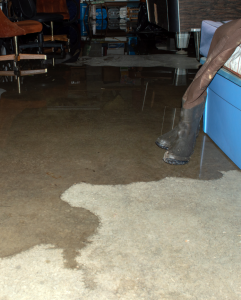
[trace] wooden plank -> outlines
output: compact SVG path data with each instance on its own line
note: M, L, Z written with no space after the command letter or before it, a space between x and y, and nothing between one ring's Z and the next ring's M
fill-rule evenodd
M14 76L14 74L15 76L14 71L0 71L0 76Z
M11 54L9 55L4 55L0 56L0 61L13 60L15 60L15 54Z
M24 70L20 71L20 76L25 76L34 75L47 73L47 68L45 69L29 70Z
M63 41L67 42L68 40L67 35L54 35L53 37L50 35L45 35L44 37L44 41Z
M42 54L19 54L19 58L20 60L35 59L41 59L46 60L47 58L47 56Z

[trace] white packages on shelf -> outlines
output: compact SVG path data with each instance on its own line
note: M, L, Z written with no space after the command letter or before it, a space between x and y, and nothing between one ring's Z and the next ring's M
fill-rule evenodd
M229 70L234 72L240 75L241 77L241 45L239 45L236 49L234 53L232 55L227 61L224 66L229 69Z

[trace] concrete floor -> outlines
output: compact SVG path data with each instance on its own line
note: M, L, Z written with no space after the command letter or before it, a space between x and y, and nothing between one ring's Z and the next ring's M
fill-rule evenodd
M181 105L181 98L195 74L195 70L189 71L189 75L184 78L184 85L178 86L173 85L174 72L161 67L141 70L144 78L131 79L126 77L115 79L116 70L91 67L73 67L61 65L48 68L48 74L22 78L21 94L18 94L16 82L1 83L1 88L7 91L1 95L0 104L0 171L1 177L0 216L0 234L1 238L0 257L5 260L39 245L50 245L62 251L64 268L77 270L78 264L76 259L88 242L89 238L98 231L100 219L97 215L87 208L74 207L61 200L61 194L76 183L85 183L97 185L124 185L132 183L158 181L167 177L173 177L212 181L222 178L222 171L239 170L212 141L202 131L197 140L195 151L189 164L182 166L172 166L164 163L162 159L164 152L155 145L155 140L161 133L165 133L177 124ZM212 298L177 297L174 295L158 299L222 299L214 294ZM0 293L0 299L26 299L15 297ZM241 299L241 295L233 294L237 298L222 298L224 299ZM142 109L146 86L147 92L143 110ZM133 69L133 73L140 74L140 70ZM62 298L64 299L83 299L77 298Z

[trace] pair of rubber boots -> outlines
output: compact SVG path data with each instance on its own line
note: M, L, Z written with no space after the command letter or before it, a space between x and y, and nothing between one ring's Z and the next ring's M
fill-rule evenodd
M205 106L205 102L202 103L190 109L183 108L184 100L182 104L181 115L180 120L178 125L173 129L167 133L159 137L156 141L156 145L159 147L167 150L164 155L163 159L165 163L176 165L183 165L189 162L191 155L193 154L197 136L199 132L200 126L200 122Z

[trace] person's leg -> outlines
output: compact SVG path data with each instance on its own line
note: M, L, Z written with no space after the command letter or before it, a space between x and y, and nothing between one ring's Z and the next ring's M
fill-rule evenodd
M205 101L206 97L206 90L208 86L218 71L225 63L228 60L235 50L241 43L241 19L229 22L219 27L214 34L206 61L200 69L196 75L193 81L186 91L183 97L184 102L184 108L189 109L196 106Z
M168 150L163 157L164 161L170 164L186 164L189 160L193 152L200 125L200 120L204 111L206 96L207 95L206 90L208 86L217 72L224 64L234 52L236 48L241 42L241 19L227 23L216 30L210 48L206 62L198 72L195 77L192 83L188 88L183 97L183 104L181 112L181 118L178 126L168 133L163 135L157 139L156 144L160 147Z

